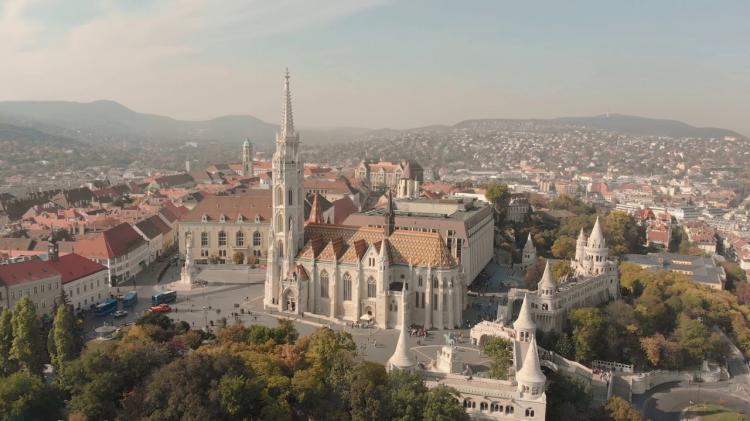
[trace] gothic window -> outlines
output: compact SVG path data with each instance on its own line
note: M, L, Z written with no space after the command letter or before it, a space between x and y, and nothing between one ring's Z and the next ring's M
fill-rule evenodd
M432 288L436 288L435 289L439 287L439 285L437 277L433 275L432 278Z
M245 237L243 232L242 231L238 231L236 234L236 240L235 242L237 247L244 247L245 241Z
M461 239L457 239L456 242L456 256L460 263L461 260L462 254L462 243Z
M283 257L284 255L283 244L281 240L279 240L277 244L279 255L279 257Z
M421 308L425 309L425 293L423 292L421 293L422 299L422 303Z
M370 298L375 298L376 296L376 284L375 280L371 275L367 280L367 297Z
M276 227L275 227L277 232L283 232L283 216L280 214L278 214L276 218Z
M290 189L288 191L288 199L287 204L291 206L292 204L293 206L293 191L294 190Z
M438 310L438 294L433 294L433 310Z
M534 411L533 409L527 408L525 411L525 416L533 418L534 416Z
M208 247L209 243L209 234L206 232L202 232L201 235L201 246L204 247Z
M258 247L261 246L261 234L259 231L255 231L253 234L253 245L254 247Z
M222 230L223 231L219 231L218 236L218 243L219 247L225 247L227 244L227 237L226 232Z
M421 287L423 286L423 280L422 276L419 276L418 279L418 286Z
M352 281L351 277L348 272L344 274L343 279L343 300L346 301L351 301L352 299Z
M481 402L480 405L480 411L486 411L488 409L488 405L487 402Z
M329 277L328 273L324 270L320 273L320 285L321 297L324 298L328 298L329 296Z
M276 205L278 206L283 205L283 189L280 187L278 187L276 191Z
M415 294L416 301L415 308L420 308L420 295L417 291Z

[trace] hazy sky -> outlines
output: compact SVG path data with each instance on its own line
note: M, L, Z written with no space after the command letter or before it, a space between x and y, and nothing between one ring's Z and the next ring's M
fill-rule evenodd
M612 112L680 119L696 125L712 125L750 132L750 0L536 1L230 0L0 0L0 100L116 100L135 110L186 119L202 119L227 114L248 114L278 122L283 69L291 68L296 122L301 126L410 127L438 123L451 124L466 118L497 117L547 117L598 114Z

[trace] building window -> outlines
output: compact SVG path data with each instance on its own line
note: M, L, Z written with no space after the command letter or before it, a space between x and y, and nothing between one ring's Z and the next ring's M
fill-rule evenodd
M35 286L34 289L34 294L35 296L38 292L38 287Z
M294 190L290 189L288 191L288 205L293 205L293 191Z
M433 310L438 310L438 294L433 294Z
M370 298L375 298L376 296L376 285L375 280L374 278L370 276L367 280L367 297Z
M443 310L447 310L448 309L447 294L444 293L443 296Z
M525 416L533 418L534 416L534 411L533 409L527 408L525 411Z
M328 273L324 270L320 273L320 283L321 297L324 298L328 298L329 296L329 277Z
M244 247L245 239L244 233L242 231L238 231L236 234L236 246L239 247Z
M415 294L416 301L415 308L420 308L420 295L417 291Z
M253 246L256 247L260 247L261 245L261 234L259 231L255 231L253 234Z
M204 247L208 247L209 245L209 234L206 232L202 232L201 235L201 246Z
M437 287L438 289L439 285L437 277L433 275L432 280L432 288L436 289Z
M276 227L275 227L277 232L283 232L283 216L280 214L278 214L276 218Z
M457 239L456 244L456 256L460 263L461 260L462 254L462 241L461 239Z
M422 299L422 303L421 308L425 309L425 293L423 292L421 293Z
M346 301L351 301L352 299L352 282L351 277L348 272L344 274L343 279L343 300Z
M278 187L276 191L276 206L280 206L283 205L283 191L281 187Z
M227 253L226 249L222 249L220 250L219 251L219 255L220 257L224 257L224 259L227 255Z
M218 236L218 243L219 247L226 247L227 243L227 236L225 231L219 231Z
M203 257L208 257L209 255L209 254L208 250L204 249L201 249L200 256Z

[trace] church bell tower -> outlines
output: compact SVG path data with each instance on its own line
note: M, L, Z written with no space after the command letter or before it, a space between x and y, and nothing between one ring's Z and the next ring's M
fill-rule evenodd
M269 238L268 269L265 288L265 306L279 307L282 280L293 278L295 256L303 245L304 233L304 205L303 164L299 152L299 135L294 129L289 71L284 76L282 118L279 132L276 137L276 149L272 161L272 196L273 216Z

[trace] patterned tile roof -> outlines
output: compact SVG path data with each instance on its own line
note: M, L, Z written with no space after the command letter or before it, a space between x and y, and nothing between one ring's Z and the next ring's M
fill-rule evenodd
M342 263L355 263L362 259L369 245L373 245L379 250L385 245L391 264L411 264L415 266L441 268L451 268L457 265L455 259L448 253L440 233L429 233L401 230L394 231L390 237L385 237L382 229L365 227L358 227L338 225L309 223L305 228L305 244L298 254L297 258L326 260L331 261L336 260Z

